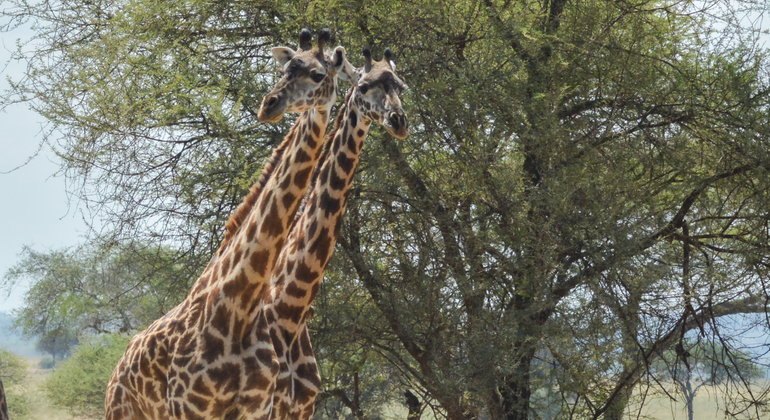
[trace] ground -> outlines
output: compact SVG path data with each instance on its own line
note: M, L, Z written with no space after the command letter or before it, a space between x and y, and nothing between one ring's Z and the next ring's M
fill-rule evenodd
M24 386L24 394L30 403L30 411L23 417L14 417L13 420L87 420L86 418L74 416L66 410L56 408L51 405L42 389L46 377L53 371L49 369L40 369L39 364L41 357L24 357L28 364L28 373L27 382ZM685 404L674 402L662 395L649 396L644 408L640 411L634 410L628 418L629 420L638 418L662 420L687 420L687 414ZM698 393L695 400L695 418L699 420L720 420L725 418L722 391L712 387L703 387ZM403 419L407 416L405 410L393 410L393 414L403 411L403 416L398 415L393 417ZM752 419L756 417L745 416L740 418ZM770 420L770 414L761 420ZM433 418L428 414L424 419Z
M720 420L725 418L724 390L720 388L703 386L696 395L694 403L694 419L699 420ZM682 402L677 403L662 395L655 395L649 399L644 408L640 411L635 411L630 419L637 418L637 414L642 418L665 420L688 420L686 405ZM742 415L737 415L735 419L757 419L755 411L751 411ZM759 420L770 420L770 412L766 412ZM757 386L756 391L761 392L761 387ZM676 398L682 398L678 395L675 395Z
M28 365L28 375L25 383L22 387L23 395L29 402L29 412L22 417L10 417L14 420L86 420L81 417L76 417L72 415L65 410L53 407L48 400L43 390L43 384L47 376L51 373L52 369L40 369L39 364L42 357L24 357Z

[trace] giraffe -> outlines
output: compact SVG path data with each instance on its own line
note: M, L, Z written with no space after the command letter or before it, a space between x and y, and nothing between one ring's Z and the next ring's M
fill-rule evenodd
M315 410L315 398L320 388L320 379L307 328L310 306L318 291L327 265L332 255L339 233L347 199L363 143L372 122L382 125L393 136L402 139L408 136L407 120L400 101L399 92L407 87L396 74L391 51L386 49L383 61L372 62L370 50L364 49L365 66L357 72L358 76L339 111L334 127L327 137L323 154L312 180L308 198L291 231L274 269L270 295L265 297L267 318L273 343L280 365L280 370L276 384L271 419L282 420L308 420Z
M287 112L302 112L300 116L263 170L262 176L227 223L224 240L185 300L132 339L109 381L105 405L106 420L173 419L267 419L272 407L272 396L279 367L269 333L262 302L268 285L271 272L320 156L331 109L336 100L336 78L350 79L352 66L347 62L344 48L338 46L331 55L324 54L323 48L330 38L328 30L321 31L316 48L310 48L311 33L305 28L300 34L299 50L283 47L272 48L272 54L282 67L283 75L275 87L262 101L258 116L259 121L276 122Z
M5 394L2 380L0 377L0 420L7 420L9 419L7 411L7 406Z

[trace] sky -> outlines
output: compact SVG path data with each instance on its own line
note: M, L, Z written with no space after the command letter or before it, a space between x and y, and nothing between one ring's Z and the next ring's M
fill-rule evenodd
M42 139L42 131L45 120L25 105L15 105L0 113L0 277L19 261L19 254L25 244L41 252L78 244L87 228L76 208L77 202L70 202L66 193L64 178L56 175L59 165L55 156L50 150L44 149L28 163L29 158L35 154ZM15 48L15 40L29 35L29 31L23 29L0 34L0 90L6 90L6 77L18 80L24 73L24 66L15 63L3 68L10 55L9 49ZM0 312L7 312L20 307L26 287L21 285L14 287L10 296L5 291L0 291Z

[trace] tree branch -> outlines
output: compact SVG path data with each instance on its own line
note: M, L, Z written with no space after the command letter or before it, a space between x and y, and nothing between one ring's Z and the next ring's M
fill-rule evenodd
M573 276L555 285L551 291L553 302L557 302L578 286L586 279L605 271L613 266L619 261L636 255L652 246L660 240L670 237L674 232L682 227L685 217L702 193L718 181L742 174L761 165L759 164L746 164L704 179L699 182L699 186L692 191L684 199L677 212L667 224L649 237L641 240L637 246L624 253L613 253L601 261L582 270ZM554 309L553 305L542 310L549 313Z

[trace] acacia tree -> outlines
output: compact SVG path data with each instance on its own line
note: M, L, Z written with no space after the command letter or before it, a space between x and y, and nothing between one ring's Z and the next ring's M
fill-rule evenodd
M382 314L375 324L357 325L367 339L376 343L454 419L474 418L485 408L494 418L521 419L538 409L536 392L548 386L538 373L545 365L561 371L559 387L565 390L561 416L618 418L651 359L677 344L685 331L708 324L718 328L720 316L732 313L766 313L767 227L767 80L761 66L763 57L741 43L736 32L724 31L726 38L708 41L708 30L692 6L657 3L569 3L557 1L524 5L489 1L458 7L454 22L451 14L431 16L442 25L431 40L410 38L412 27L400 28L415 52L428 44L443 54L441 60L412 60L408 79L413 89L419 136L405 146L386 140L368 147L369 172L362 174L359 200L351 205L341 244L348 262ZM761 392L749 400L765 398Z
M133 331L152 322L177 304L186 294L192 275L186 267L175 262L169 250L155 247L136 247L94 243L69 249L39 252L26 247L21 254L21 260L4 274L0 287L9 289L22 282L28 282L29 286L23 307L17 310L15 324L26 337L39 337L38 348L55 356L69 354L70 346L76 343L78 335Z
M27 101L52 123L49 144L57 150L77 195L106 222L103 234L114 241L156 241L178 250L191 267L201 267L218 243L224 221L287 126L257 125L253 110L273 75L268 48L292 38L299 28L329 26L347 49L394 47L400 73L412 89L403 98L414 131L409 139L398 143L374 129L364 150L337 252L312 323L328 394L346 402L357 418L378 411L365 405L402 397L405 387L440 415L456 420L480 417L515 420L548 410L563 418L620 418L641 382L655 383L647 366L669 348L687 352L684 336L688 331L735 345L721 325L726 314L767 314L768 228L768 86L765 51L756 45L755 33L732 20L748 2L588 1L549 0L512 2L507 0L274 2L104 2L48 2L5 9L10 22L36 21L37 37L24 57L32 71L6 94L5 101ZM345 361L352 355L388 367L389 388L374 380L370 365ZM761 403L766 395L752 392L744 402Z

